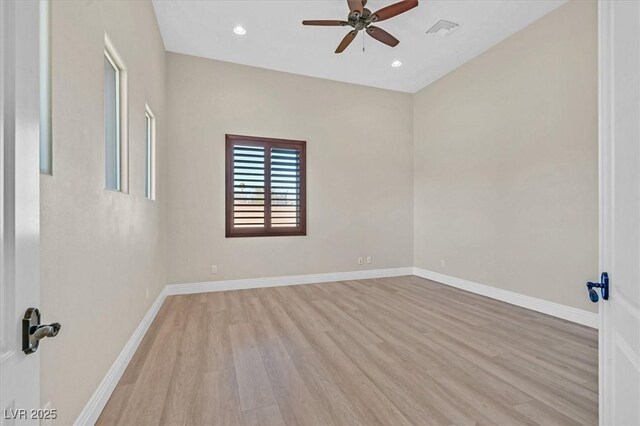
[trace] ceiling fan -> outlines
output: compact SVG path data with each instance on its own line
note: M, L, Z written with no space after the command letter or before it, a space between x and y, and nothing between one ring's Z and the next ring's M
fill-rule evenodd
M350 11L346 21L338 20L303 20L302 25L323 26L350 26L354 28L343 39L336 49L335 53L342 53L355 38L360 30L364 30L373 38L394 48L400 41L381 28L372 25L373 23L384 21L407 11L419 5L417 0L404 0L383 8L373 13L365 7L367 0L347 0Z

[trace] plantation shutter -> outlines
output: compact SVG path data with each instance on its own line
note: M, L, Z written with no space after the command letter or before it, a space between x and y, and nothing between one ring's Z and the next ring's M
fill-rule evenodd
M300 225L301 211L301 183L300 150L293 148L271 148L271 216L270 218L272 227L295 227Z
M233 213L234 211L233 223L234 227L242 228L255 227L265 227L265 148L256 146L247 146L238 144L233 146Z
M265 236L306 235L305 176L305 142L231 135L227 135L227 218L226 228L228 237L243 236Z

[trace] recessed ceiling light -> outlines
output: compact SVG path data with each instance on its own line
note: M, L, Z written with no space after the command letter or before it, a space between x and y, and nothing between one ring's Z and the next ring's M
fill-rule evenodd
M246 34L246 30L244 27L240 26L236 26L233 30L235 34L242 35Z
M397 67L395 68L402 66L402 62L398 60L396 60L391 63L392 68L393 67Z

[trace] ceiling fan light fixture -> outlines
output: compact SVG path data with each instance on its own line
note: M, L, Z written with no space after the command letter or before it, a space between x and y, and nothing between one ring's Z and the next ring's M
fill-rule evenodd
M240 26L235 26L233 30L235 34L240 35L245 35L247 31L246 30L244 27Z
M402 62L399 60L394 60L391 64L392 67L397 68L401 66L402 66Z

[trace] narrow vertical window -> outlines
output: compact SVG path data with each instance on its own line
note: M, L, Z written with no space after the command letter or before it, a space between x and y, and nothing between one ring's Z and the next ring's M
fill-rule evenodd
M105 142L106 174L106 188L118 191L121 189L120 173L121 167L120 143L119 96L119 70L112 59L107 52L105 52L104 63L104 108Z
M50 0L40 0L39 7L39 19L40 25L39 32L39 47L40 63L39 77L40 86L39 88L40 94L40 172L47 174L52 174L52 148L51 115L51 56L50 21Z
M128 192L128 131L127 78L127 70L109 38L105 34L104 67L104 131L105 153L105 187L110 190Z
M146 133L145 144L145 197L151 200L155 200L155 130L155 117L147 104L145 114Z

